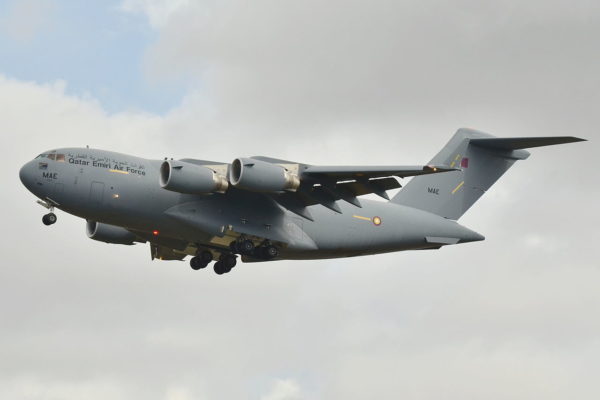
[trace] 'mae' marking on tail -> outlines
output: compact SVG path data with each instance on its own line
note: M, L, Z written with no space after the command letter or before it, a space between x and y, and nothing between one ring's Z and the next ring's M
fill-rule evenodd
M437 175L419 176L413 178L391 201L396 203L431 212L449 219L457 220L518 160L524 160L531 154L523 149L535 147L583 141L584 139L572 137L540 137L498 138L483 132L464 128L458 130L442 150L430 161L430 165L445 165L451 168L460 168L459 170Z

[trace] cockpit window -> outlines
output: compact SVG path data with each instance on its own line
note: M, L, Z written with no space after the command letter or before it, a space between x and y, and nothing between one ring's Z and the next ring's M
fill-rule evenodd
M63 154L51 153L49 154L41 154L36 157L36 159L45 158L59 162L65 162L65 155Z

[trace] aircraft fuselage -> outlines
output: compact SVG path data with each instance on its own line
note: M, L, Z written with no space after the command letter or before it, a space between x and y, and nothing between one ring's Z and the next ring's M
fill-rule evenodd
M124 228L135 233L140 239L171 248L182 254L195 255L202 247L215 252L227 252L229 243L241 233L258 241L265 237L279 245L278 259L310 259L354 256L412 249L435 248L441 245L483 240L482 236L453 221L425 211L388 202L361 200L362 207L339 201L340 213L319 205L308 206L313 220L295 214L280 206L267 194L250 192L230 187L226 192L201 195L179 193L163 189L159 184L159 173L162 160L151 160L113 152L84 148L65 148L49 152L27 163L20 171L21 182L36 196L56 208L87 220Z

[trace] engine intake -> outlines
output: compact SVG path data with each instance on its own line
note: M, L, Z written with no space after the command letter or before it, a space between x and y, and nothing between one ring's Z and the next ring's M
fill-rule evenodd
M170 161L165 161L161 164L159 178L161 187L167 190L181 193L192 194L207 194L215 192L224 193L228 187L228 182L226 178L218 174L210 168L185 162L172 160Z
M86 226L87 236L91 239L108 243L116 244L133 245L136 240L136 235L122 227L106 224L88 220Z
M238 158L233 161L230 172L230 182L234 187L256 192L269 192L296 191L300 184L300 180L298 176L280 165L249 158Z

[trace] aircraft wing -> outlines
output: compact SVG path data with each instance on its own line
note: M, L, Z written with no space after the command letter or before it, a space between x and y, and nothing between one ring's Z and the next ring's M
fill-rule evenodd
M298 177L300 184L296 189L287 191L275 192L267 194L281 206L311 221L312 217L306 207L313 205L320 204L336 212L342 213L337 201L342 200L361 208L360 202L356 197L369 194L375 194L389 201L386 191L402 187L396 178L402 178L421 175L440 173L457 170L446 166L427 165L423 166L318 166L261 156L255 156L247 159L248 167L252 167L252 159L279 166ZM229 164L210 161L190 159L180 160L209 167L225 176L229 170Z
M302 173L315 178L325 177L323 178L332 178L338 181L343 180L358 180L366 178L377 178L394 176L402 178L406 177L451 171L456 169L443 166L431 166L428 165L424 166L307 166Z
M402 187L395 177L402 178L420 175L439 173L456 170L445 166L329 166L299 165L298 172L301 184L297 191L276 194L272 197L281 205L289 210L310 220L313 218L305 207L320 204L340 214L341 210L337 203L338 200L342 200L361 208L360 202L356 197L368 194L375 194L389 201L386 191Z

